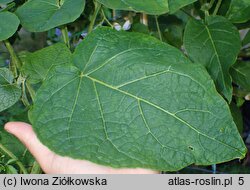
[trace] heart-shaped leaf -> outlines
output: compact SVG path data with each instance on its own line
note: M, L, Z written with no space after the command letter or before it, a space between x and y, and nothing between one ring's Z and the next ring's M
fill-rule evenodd
M184 44L190 58L197 63L203 64L205 66L215 82L218 90L220 92L230 101L232 97L232 80L229 73L229 69L235 62L241 47L241 43L239 33L237 29L226 19L220 16L211 16L207 18L207 23L193 19L188 22L185 30L184 39Z
M79 159L85 159L100 164L116 167L141 167L162 170L177 170L193 163L207 165L244 157L246 149L234 123L227 104L217 92L210 77L201 65L193 64L178 50L151 37L141 34L134 33L118 32L105 28L100 28L88 35L86 39L78 46L73 56L74 63L55 67L47 76L36 96L33 107L30 111L29 116L34 129L42 143L58 154Z
M0 41L6 40L7 39L13 35L16 31L18 27L20 22L16 15L12 13L8 12L0 12Z
M18 88L15 84L11 84L13 83L13 76L8 69L4 68L0 68L0 112L10 107L16 103L19 99L21 95L21 91L19 87Z
M35 32L39 32L46 31L52 28L65 24L75 21L80 15L83 11L85 6L85 0L47 0L39 1L35 0L32 0L28 1L16 11L16 13L20 20L23 27L30 31Z
M173 13L182 7L183 7L196 1L197 0L157 0L159 1L151 0L138 1L132 0L98 0L99 2L112 9L123 10L132 10L138 12L144 12L148 14L157 15L163 14L169 12Z
M248 0L232 0L228 11L227 14L228 19L234 23L242 23L247 21L250 20L250 1Z

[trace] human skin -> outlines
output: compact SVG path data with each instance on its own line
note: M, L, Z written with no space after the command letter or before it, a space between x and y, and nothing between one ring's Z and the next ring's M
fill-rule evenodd
M95 164L91 162L83 160L78 160L67 157L60 156L51 151L45 146L40 142L33 130L31 125L21 122L10 122L5 125L5 130L15 136L24 144L34 157L40 165L42 169L45 173L52 174L155 174L160 172L144 169L139 168L135 169L116 169Z

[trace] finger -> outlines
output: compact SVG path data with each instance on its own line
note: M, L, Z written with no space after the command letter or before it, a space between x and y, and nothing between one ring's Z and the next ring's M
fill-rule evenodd
M5 130L17 137L27 148L35 158L44 170L44 168L45 166L52 161L53 157L55 156L53 152L52 152L39 141L31 126L29 124L21 122L10 122L5 125Z

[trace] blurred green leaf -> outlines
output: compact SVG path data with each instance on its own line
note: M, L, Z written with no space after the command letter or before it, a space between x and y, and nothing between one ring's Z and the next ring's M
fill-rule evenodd
M242 42L243 47L244 46L250 43L250 29L244 38Z
M16 103L19 99L21 95L21 89L15 84L13 84L13 80L14 78L12 74L8 69L4 68L0 68L0 112L10 107Z
M132 31L137 32L144 33L145 34L149 34L149 30L147 26L143 24L139 23L135 23L137 24L133 24L132 27Z
M13 35L16 32L20 22L17 16L15 14L5 11L7 12L0 12L0 41L6 40L7 39Z
M231 22L236 23L243 23L249 20L250 20L250 0L231 0L231 4L227 13L227 17Z
M25 166L30 167L34 161L34 159L33 157L26 148L17 138L10 134L5 131L1 125L0 128L0 143L14 154ZM6 155L1 149L0 151L4 156L5 154L6 163L8 163L9 159L8 155Z
M15 0L0 0L0 5L3 5L14 1Z
M17 168L16 170L12 165L7 165L5 166L6 170L6 173L9 174L18 174Z
M85 0L46 0L40 1L34 0L30 0L17 9L16 13L20 20L23 27L32 32L39 32L46 31L55 27L75 21L81 14L83 12L85 5Z
M198 0L169 0L169 7L170 13L173 13L177 11L183 7L192 3L196 2Z
M181 8L198 0L157 0L159 1L151 0L138 1L132 0L98 0L99 2L112 9L121 10L130 10L138 12L143 12L149 14L155 15L159 15L170 12L170 13L174 13L175 12Z
M231 102L230 107L231 113L235 123L237 127L240 134L244 133L243 132L243 119L242 114L240 110L235 103Z
M63 64L67 64L71 62L72 61L71 56L72 56L70 51L67 46L63 43L58 43L51 46L42 49L33 53L29 53L22 57L22 61L24 62L22 69L24 76L26 76L28 81L32 84L36 84L43 81L45 78L47 74L53 66Z
M250 91L250 62L240 61L239 61L230 69L230 73L233 79L233 81L241 87L249 91Z
M229 69L235 62L241 47L241 43L239 33L237 29L225 18L221 16L209 16L206 23L198 20L191 19L188 23L185 30L184 39L184 45L187 52L189 56L195 63L202 64L206 67L208 71L214 80L217 87L218 91L224 95L230 103L232 96L232 80L229 73Z
M139 12L144 12L148 14L162 14L168 12L169 12L168 1L169 0L158 0L160 1L150 0L139 1L131 0L98 0L99 2L112 9L119 10L129 10Z

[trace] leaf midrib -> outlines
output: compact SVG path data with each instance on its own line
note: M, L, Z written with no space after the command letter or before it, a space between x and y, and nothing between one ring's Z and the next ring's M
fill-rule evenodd
M222 142L201 132L194 127L192 126L188 123L174 114L167 110L166 110L159 106L144 99L136 96L130 93L117 88L104 82L97 79L91 77L87 75L83 75L83 78L87 78L94 82L99 84L103 86L105 86L111 89L119 92L136 99L137 100L138 100L152 106L161 111L173 117L177 120L184 124L194 131L200 135L201 135L207 138L223 145L229 148L233 149L241 154L243 158L246 155L243 153L238 149Z
M207 25L204 25L208 34L210 40L216 56L220 70L220 71L222 74L222 76L223 80L221 80L223 84L224 88L226 88L225 82L225 78L221 64L220 58L218 53L217 50L216 46L214 42L211 34Z

